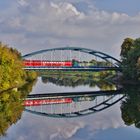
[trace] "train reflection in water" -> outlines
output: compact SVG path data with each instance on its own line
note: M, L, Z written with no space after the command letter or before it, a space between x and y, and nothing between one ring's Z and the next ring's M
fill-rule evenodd
M42 105L57 104L66 104L74 102L89 101L91 101L95 99L95 97L91 96L92 97L88 96L85 96L81 97L77 97L69 98L71 97L67 98L59 98L45 99L46 98L42 99L41 98L37 99L29 99L25 100L23 104L25 105L23 106L38 106Z
M115 104L121 100L126 96L124 95L122 90L111 90L109 91L105 91L81 92L69 93L65 93L41 94L36 94L28 95L28 96L24 102L25 110L31 113L43 116L52 117L63 118L67 118L78 117L87 115L102 111L110 107Z

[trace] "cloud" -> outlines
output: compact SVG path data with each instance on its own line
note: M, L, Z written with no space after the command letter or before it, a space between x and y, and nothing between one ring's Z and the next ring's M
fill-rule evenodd
M1 19L0 22L0 29L1 33L0 36L3 40L2 41L6 42L12 46L14 45L17 48L23 53L27 53L33 51L46 48L58 47L62 47L67 45L72 46L85 47L106 52L107 53L116 57L118 57L120 52L120 46L124 38L129 37L127 36L134 37L139 37L139 33L140 31L139 27L140 21L140 13L134 16L130 16L124 13L108 12L104 10L100 10L89 2L87 2L88 8L83 11L79 11L74 1L66 1L68 2L60 1L55 1L43 0L39 1L29 0L18 0L16 4L12 5L13 7L9 9L8 13L10 13L10 17L4 17L0 14ZM15 38L15 34L20 37ZM82 0L78 3L83 2ZM22 35L22 39L20 38Z
M79 16L79 17L84 15L78 11L72 4L64 2L65 3L54 4L56 3L51 2L50 5L51 7L56 9L57 11L57 13L61 14L65 13L69 13L68 14L69 17L74 16Z
M18 3L22 6L27 6L28 4L27 0L18 0Z

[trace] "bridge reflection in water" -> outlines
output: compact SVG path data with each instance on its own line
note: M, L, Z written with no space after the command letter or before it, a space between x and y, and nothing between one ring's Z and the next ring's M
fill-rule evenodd
M123 92L120 88L120 90L99 91L78 92L64 93L42 94L38 94L28 95L28 96L24 102L25 110L26 111L35 114L48 117L63 118L68 118L79 117L95 113L102 111L110 107L115 104L121 100L125 97L125 93L124 95Z

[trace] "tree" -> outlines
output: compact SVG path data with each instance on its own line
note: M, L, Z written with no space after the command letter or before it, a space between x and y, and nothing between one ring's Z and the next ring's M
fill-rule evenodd
M139 38L135 40L128 38L127 39L126 38L122 44L121 49L122 47L121 53L122 65L124 78L127 79L131 80L138 81L140 80L140 59L139 61L140 57L140 38Z
M125 40L124 38L124 41L121 46L121 53L120 54L123 59L126 58L127 58L128 53L132 48L134 41L134 40L130 38L126 38Z
M24 84L24 83L28 81L33 81L31 80L36 79L37 75L35 72L28 72L24 70L23 69L23 64L21 55L16 49L10 48L7 45L3 44L0 41L0 92L4 90L6 90L10 88L18 87Z
M0 44L0 78L1 76L0 81L0 91L3 90L7 90L9 88L18 86L24 83L24 80L23 80L26 75L25 76L25 72L22 68L23 66L20 54L17 50L10 48L6 47L8 46L1 43Z

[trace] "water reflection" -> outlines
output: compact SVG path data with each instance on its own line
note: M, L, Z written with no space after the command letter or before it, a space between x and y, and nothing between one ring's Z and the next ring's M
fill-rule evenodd
M46 84L51 83L52 83L58 86L73 87L73 88L79 86L84 86L88 85L88 86L93 88L97 86L101 90L112 90L116 89L116 85L109 81L98 77L98 78L93 76L89 74L85 76L81 75L66 75L57 74L53 75L43 75L41 76L42 82Z
M44 94L28 95L28 96L24 102L25 108L26 106L25 110L31 113L43 116L61 118L68 118L79 117L83 116L88 115L99 112L106 109L110 107L121 100L125 97L122 90L110 90L108 91L93 91L88 92L64 93L48 94Z
M140 128L140 87L139 85L135 86L129 86L127 84L124 88L125 94L126 92L126 97L125 101L123 101L121 106L122 118L124 120L125 124L129 126L133 124L138 128Z
M22 113L24 110L23 101L26 97L32 90L32 88L35 83L35 81L31 81L33 82L27 83L21 87L20 88L16 88L7 90L0 93L0 136L3 135L5 135L6 130L13 124L15 124L19 119L20 121Z
M126 125L130 125L135 124L136 128L140 128L140 90L139 86L125 86L119 90L117 85L111 83L104 80L91 78L92 77L77 77L73 76L61 77L55 75L50 77L48 76L42 76L42 81L45 83L37 82L34 89L33 86L35 83L30 82L22 87L17 89L6 91L0 94L0 135L4 135L7 132L13 139L19 139L21 134L26 140L27 130L29 133L32 129L32 135L28 133L29 138L31 139L33 134L35 140L36 139L40 139L39 131L41 130L45 139L51 139L54 135L52 134L57 134L59 137L60 131L69 133L70 129L71 129L72 134L77 132L79 130L79 138L82 134L86 136L88 133L88 137L92 133L91 130L93 127L95 131L100 129L102 130L111 128L111 129L115 128L119 126L126 128L123 122L124 121ZM84 88L88 85L90 87L90 91L86 92L87 91L78 92L73 90L80 85ZM55 90L58 92L53 94L54 93L49 94L48 89L47 85L50 85L50 83L56 84ZM44 93L40 94L34 90L36 88L41 87L41 83L42 85L47 87L45 90L43 87ZM61 93L57 88L61 86L67 86L63 89L66 91L69 86L72 92L66 92ZM97 85L100 90L95 91ZM11 124L16 124L15 127L11 127ZM14 133L18 131L19 132L13 136L13 132ZM56 135L56 139L62 139L61 137L59 138ZM84 127L82 133L80 130ZM8 128L11 128L10 131L7 131ZM65 128L69 129L67 132ZM89 115L93 113L95 115ZM21 123L15 123L18 121ZM48 133L46 135L46 129ZM119 114L121 110L121 115ZM88 130L90 126L90 131ZM33 88L33 92L31 92ZM27 111L31 113L27 113ZM38 137L36 138L36 134ZM5 137L6 140L8 139Z

